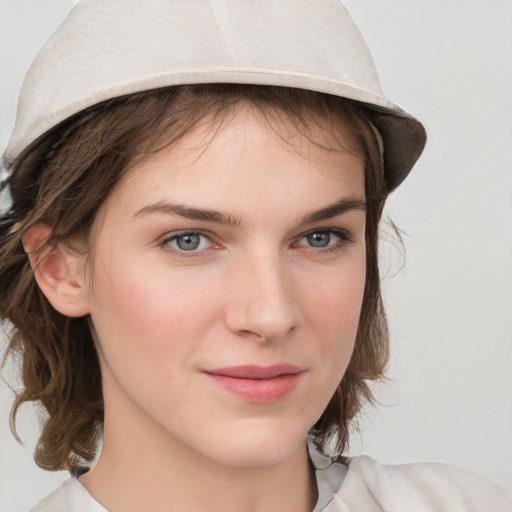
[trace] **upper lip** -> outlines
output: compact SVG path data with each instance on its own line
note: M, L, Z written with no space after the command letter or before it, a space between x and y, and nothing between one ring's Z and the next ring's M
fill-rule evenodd
M269 379L285 375L291 375L299 373L305 370L297 365L285 363L268 366L246 365L210 369L202 370L208 374L235 378L256 379L262 380Z

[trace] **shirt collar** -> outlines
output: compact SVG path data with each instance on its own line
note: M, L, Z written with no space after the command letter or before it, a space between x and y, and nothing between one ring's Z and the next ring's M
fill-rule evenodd
M333 460L322 454L318 450L311 439L308 439L308 447L310 460L315 470L315 474L317 486L318 496L317 502L313 512L319 512L323 510L332 499L337 491L339 490L347 473L347 466L343 463L341 458Z

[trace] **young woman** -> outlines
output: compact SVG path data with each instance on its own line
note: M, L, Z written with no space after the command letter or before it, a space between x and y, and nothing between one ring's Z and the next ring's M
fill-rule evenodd
M20 353L24 388L17 396L12 417L23 402L39 401L47 411L35 459L45 469L69 469L73 476L33 510L37 511L230 510L350 511L411 510L511 510L511 500L499 488L462 470L440 465L385 467L367 457L343 458L351 422L364 402L373 400L368 383L382 377L388 354L387 328L379 290L378 225L387 195L405 178L424 148L425 134L420 123L382 96L369 52L344 8L337 2L209 2L88 0L78 5L36 58L23 86L16 128L4 157L0 260L0 314L12 324L10 353Z

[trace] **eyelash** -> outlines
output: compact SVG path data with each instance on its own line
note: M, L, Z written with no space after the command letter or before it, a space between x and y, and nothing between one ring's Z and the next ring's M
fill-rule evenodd
M306 233L299 238L299 242L300 241L307 238L308 236L320 234L329 234L332 238L332 234L340 240L338 240L331 244L331 240L329 240L330 245L325 247L321 247L307 246L311 249L320 251L324 253L328 253L337 252L345 248L346 246L354 241L352 235L347 231L342 229L336 228L327 228L323 229L313 230Z
M326 228L322 229L312 230L301 235L293 245L297 247L297 243L305 239L309 236L320 234L326 234L333 235L339 239L333 243L329 239L329 245L325 247L304 246L316 252L323 253L331 253L343 250L346 246L354 241L352 236L348 231L337 228ZM209 248L187 250L170 246L171 243L181 238L188 236L197 236L205 238L215 247L215 242L213 242L211 236L206 231L198 230L191 230L189 231L182 231L174 233L170 236L166 237L159 242L158 246L164 249L174 253L180 257L196 257L203 254L203 252Z
M212 240L210 235L206 232L201 230L191 230L189 231L182 231L174 233L170 236L164 238L158 245L162 248L167 250L173 252L181 257L191 257L196 256L203 253L204 249L200 250L195 249L187 251L178 247L174 247L170 246L171 243L181 238L188 236L197 236L205 238L212 244L215 244Z

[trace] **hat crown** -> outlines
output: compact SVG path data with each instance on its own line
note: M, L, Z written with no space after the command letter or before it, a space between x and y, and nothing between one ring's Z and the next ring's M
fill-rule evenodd
M365 42L344 6L338 0L286 0L272 1L250 0L97 0L85 0L75 7L37 55L26 76L21 90L15 129L6 153L7 159L12 161L24 148L59 122L91 105L113 97L148 89L185 83L227 82L290 86L290 77L296 81L296 87L316 90L389 106L383 97L373 60Z

